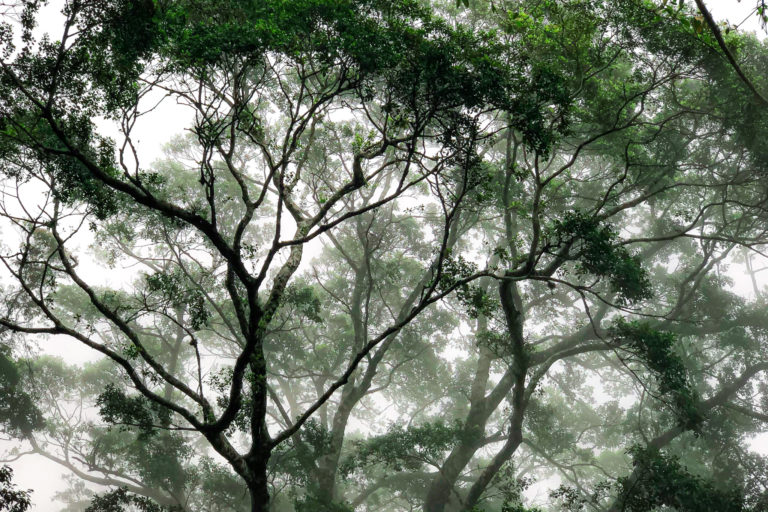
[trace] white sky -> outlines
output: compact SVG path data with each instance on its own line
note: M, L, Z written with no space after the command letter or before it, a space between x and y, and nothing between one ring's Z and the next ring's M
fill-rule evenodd
M56 512L62 509L62 504L54 500L54 493L64 489L63 476L60 466L40 456L29 456L8 464L14 469L14 479L20 488L34 489L32 512ZM191 118L187 110L182 109L167 100L152 115L138 120L134 133L142 134L136 142L144 159L144 165L162 156L162 147L174 136L180 133L190 124ZM755 16L750 16L750 9L754 7L754 0L708 0L707 4L716 19L728 21L732 24L738 24L747 19L740 28L762 33ZM83 361L91 358L91 352L80 344L65 337L58 337L46 343L46 352L65 357L70 361L76 360ZM41 30L49 32L54 40L61 31L59 15L55 8L48 7L47 14L41 21ZM737 284L737 288L747 294L751 294L751 285L746 275L731 274ZM768 451L768 434L755 439L752 447L762 452ZM5 441L0 440L0 454L13 446ZM51 3L61 5L60 0Z

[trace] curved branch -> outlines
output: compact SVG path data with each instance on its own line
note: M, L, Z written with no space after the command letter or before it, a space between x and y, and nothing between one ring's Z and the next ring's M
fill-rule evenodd
M712 32L721 50L722 50L731 66L740 78L753 94L756 100L765 107L768 107L768 101L756 88L752 81L746 75L737 62L733 54L724 41L721 31L716 22L702 0L695 0L697 6L708 26Z

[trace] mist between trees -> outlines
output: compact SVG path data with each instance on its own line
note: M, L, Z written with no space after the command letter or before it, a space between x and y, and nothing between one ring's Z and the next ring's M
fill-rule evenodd
M596 511L768 511L768 460L748 447L768 421L768 319L762 273L768 239L767 46L754 36L715 22L705 5L631 0L418 1L414 0L67 0L59 33L43 37L37 27L45 1L3 1L0 133L3 299L0 309L0 423L8 464L34 453L60 465L68 476L60 505L66 511L360 511L491 512ZM143 155L137 142L160 102L178 105L192 121L155 162ZM0 510L25 512L35 496L14 483L8 467L0 469ZM93 351L88 362L52 356L49 348L65 336Z

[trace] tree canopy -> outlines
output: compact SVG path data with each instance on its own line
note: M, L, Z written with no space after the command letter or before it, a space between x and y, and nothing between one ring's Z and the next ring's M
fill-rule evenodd
M768 422L768 321L762 275L768 243L768 148L761 136L768 128L768 46L753 35L717 25L703 4L621 0L422 1L418 0L65 0L60 34L44 34L38 24L52 7L42 0L6 1L0 32L1 291L0 318L0 432L16 446L7 459L36 454L59 464L70 476L61 498L69 511L312 511L539 512L764 511L768 505L768 458L749 447ZM169 134L162 157L152 160L142 149L142 124L168 102L191 121L183 134ZM67 337L94 352L87 362L53 356L45 348ZM24 511L31 502L0 469L0 495L11 511Z

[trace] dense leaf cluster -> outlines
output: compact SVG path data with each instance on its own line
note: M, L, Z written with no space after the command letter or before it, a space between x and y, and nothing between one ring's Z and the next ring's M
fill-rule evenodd
M85 512L124 512L127 510L134 510L138 512L173 512L176 508L170 509L160 506L152 500L146 497L136 495L128 491L124 486L115 490L94 497L90 504L85 510Z
M31 505L31 491L18 490L12 482L13 471L7 466L0 466L0 512L25 512Z
M19 435L27 434L44 426L43 414L37 406L35 399L23 389L18 363L11 359L9 350L4 346L0 346L0 397L0 426L3 432Z
M145 276L148 291L157 295L171 308L186 312L189 318L189 324L193 330L198 330L206 326L210 320L211 314L208 310L203 292L198 288L193 286L181 272L171 273L159 272Z
M381 464L392 471L402 471L407 468L414 469L418 468L437 459L441 453L450 448L464 435L459 424L447 424L441 421L414 426L394 425L384 434L370 438L364 441L357 441L352 455L344 464L344 473L352 473L358 469L373 464Z
M692 474L674 457L657 450L635 447L629 451L633 457L635 468L635 478L623 477L618 480L622 510L629 512L644 512L659 507L669 507L682 512L709 512L715 510L726 512L744 512L742 497L738 489L721 489L713 482Z
M474 262L469 261L460 255L458 257L445 257L437 284L437 290L446 291L454 289L458 300L466 309L471 318L476 318L481 314L490 314L499 304L484 290L470 281L471 277L478 272L478 266Z
M648 322L619 320L612 328L611 332L614 342L630 351L652 371L659 383L659 391L672 397L672 402L682 425L688 428L696 428L702 420L701 414L697 407L698 395L692 386L684 362L674 349L678 338L674 333L662 331L653 328Z
M551 235L553 248L569 247L573 258L578 262L577 273L605 278L609 281L612 291L616 293L621 301L631 304L651 297L651 289L647 271L643 268L639 257L630 253L626 247L621 244L617 232L609 226L602 224L599 219L582 212L565 212L562 218L554 221Z
M99 413L103 420L111 425L120 425L124 427L136 427L145 439L157 434L155 427L169 418L169 410L160 407L155 403L140 395L128 396L119 386L109 383L96 400L96 404L99 408Z

